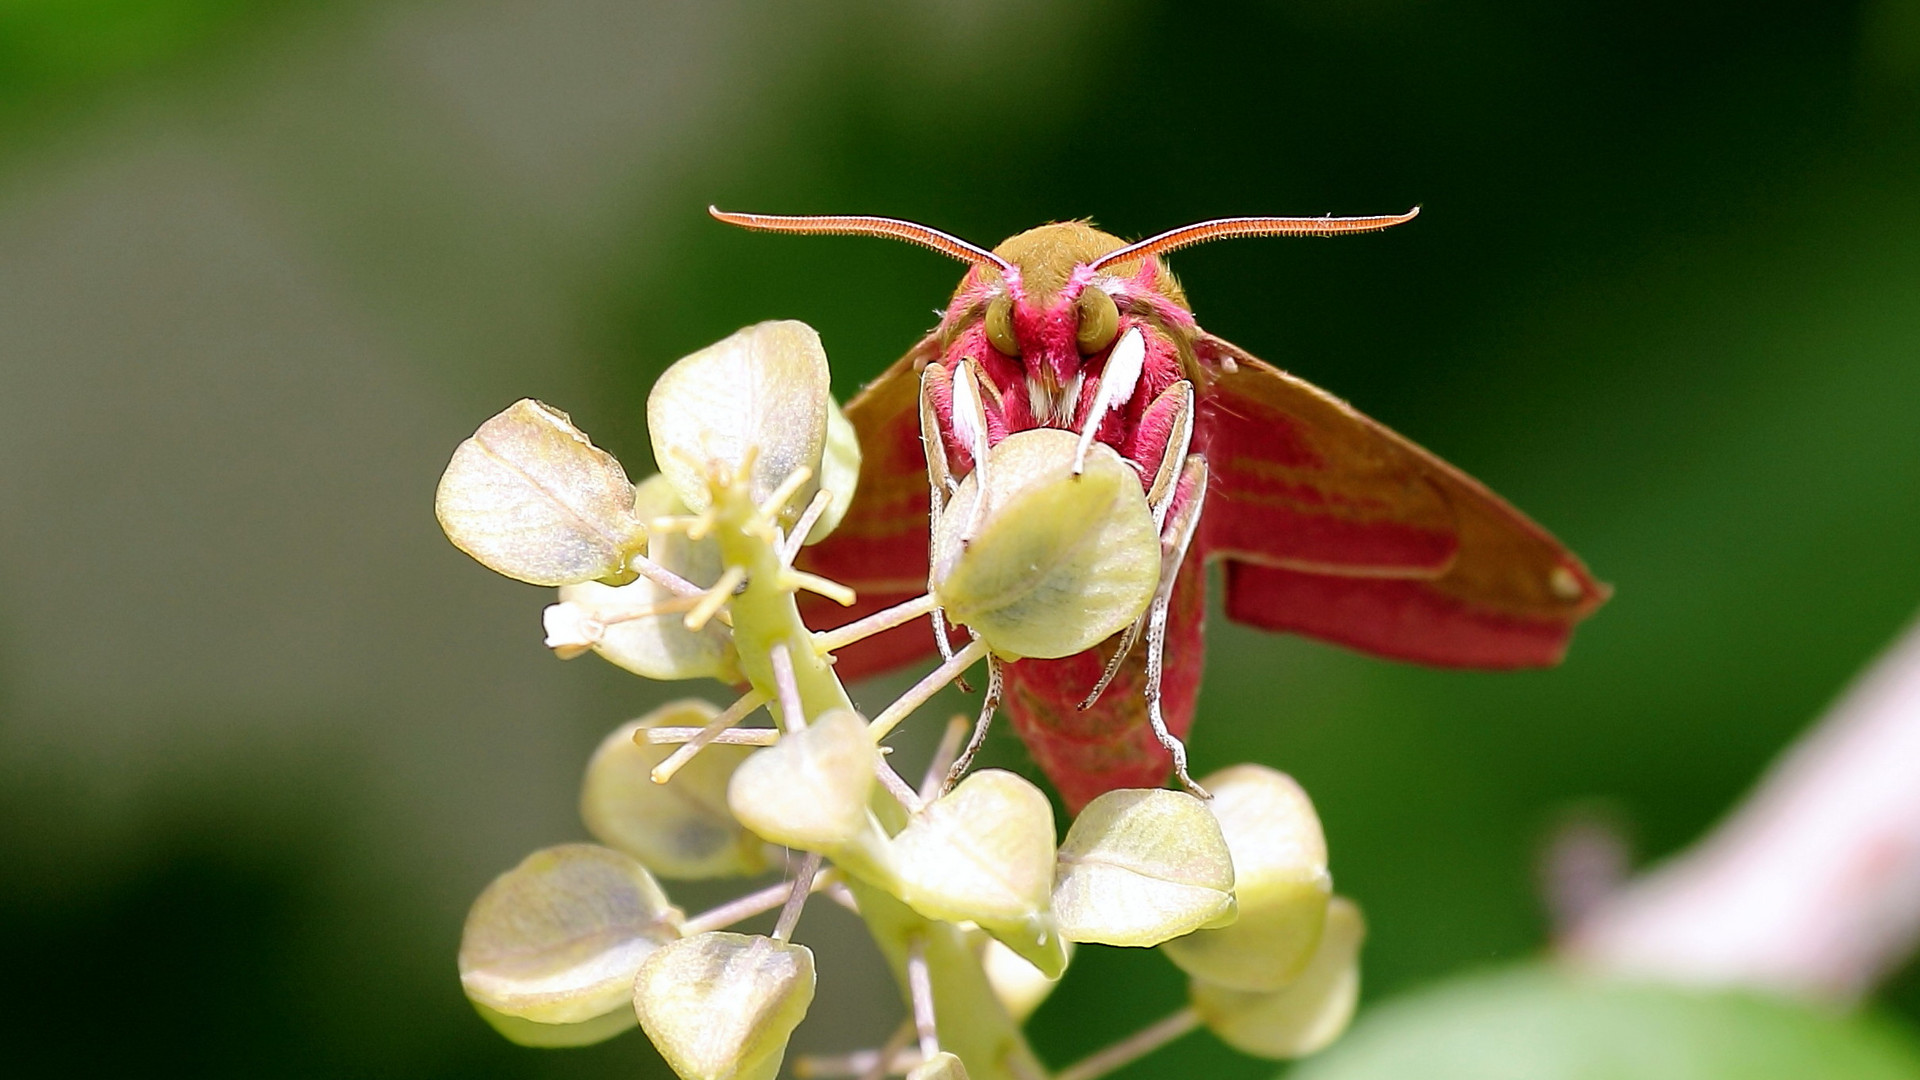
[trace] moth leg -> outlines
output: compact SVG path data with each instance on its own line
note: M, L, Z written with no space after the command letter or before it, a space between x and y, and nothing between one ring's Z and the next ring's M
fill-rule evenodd
M1157 528L1164 528L1166 516L1177 492L1179 479L1190 448L1193 430L1193 393L1191 383L1180 379L1159 395L1142 415L1142 428L1157 435L1161 427L1165 429L1166 441L1147 495ZM1122 663L1141 635L1148 616L1144 614L1124 631L1125 636L1094 687L1078 706L1079 711L1090 710L1116 675ZM1166 551L1163 536L1163 563Z
M1123 631L1123 637L1116 651L1109 659L1099 679L1089 693L1077 706L1078 711L1086 711L1092 708L1117 674L1123 662L1138 641L1146 625L1147 615L1143 614Z
M948 463L945 440L940 421L942 413L937 391L944 386L950 391L950 376L944 365L934 362L927 365L921 376L920 413L922 440L929 478L929 592L932 585L932 562L939 523L948 497L957 486ZM944 662L952 662L953 654L943 608L935 607L931 614L933 632L937 649Z
M1175 490L1174 506L1162 534L1162 577L1149 608L1147 619L1146 700L1149 720L1155 736L1172 757L1176 776L1184 788L1201 798L1212 797L1188 773L1186 747L1166 726L1161 703L1161 690L1167 620L1174 583L1200 519L1208 472L1205 459L1196 453L1187 457Z
M966 746L949 770L941 789L941 794L946 794L964 775L970 766L971 762L984 743L1002 695L1003 683L1002 666L999 660L990 653L986 656L987 670L987 681L983 703L973 731Z

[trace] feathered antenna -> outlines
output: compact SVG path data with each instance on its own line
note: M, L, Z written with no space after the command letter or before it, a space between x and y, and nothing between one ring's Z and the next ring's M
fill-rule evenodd
M993 265L1006 274L1013 270L1009 263L992 252L930 227L898 219L863 215L787 216L729 212L710 206L708 213L717 220L750 230L800 234L856 235L895 239L922 246L967 263Z
M1419 206L1403 214L1366 217L1243 217L1217 219L1176 228L1108 253L1095 261L1090 268L1097 269L1112 264L1142 259L1217 239L1254 236L1329 236L1382 230L1411 220L1419 214Z

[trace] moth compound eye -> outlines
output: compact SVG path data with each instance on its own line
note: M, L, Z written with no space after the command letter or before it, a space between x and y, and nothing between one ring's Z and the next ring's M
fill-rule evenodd
M984 320L986 333L991 344L998 351L1010 357L1018 357L1021 353L1013 330L1012 317L1012 302L1010 297L1000 296L989 302Z
M1078 319L1076 337L1078 348L1083 355L1093 355L1111 345L1118 332L1119 315L1115 301L1105 290L1089 285L1080 294L1075 304Z

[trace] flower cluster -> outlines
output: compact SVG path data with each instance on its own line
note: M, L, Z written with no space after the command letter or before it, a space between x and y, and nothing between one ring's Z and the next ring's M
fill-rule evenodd
M1059 839L1048 798L1028 780L1001 770L966 772L957 720L918 785L892 766L883 739L941 687L983 657L1066 656L1123 631L1146 609L1162 572L1157 530L1134 471L1107 447L1047 429L1004 438L937 509L928 595L837 629L814 633L801 621L794 594L806 590L851 604L847 588L794 568L800 548L831 533L850 503L860 466L857 439L829 396L827 360L816 333L797 322L753 326L676 363L653 388L647 418L660 473L636 484L561 413L528 399L491 418L455 452L438 489L437 514L451 541L492 570L560 592L545 614L547 645L563 658L591 651L650 679L712 678L745 690L725 708L690 699L665 706L610 733L588 764L580 809L597 844L569 844L538 851L487 887L469 913L459 957L462 986L480 1013L509 1039L533 1046L582 1046L639 1026L685 1080L774 1077L813 996L814 956L791 938L806 898L818 892L859 913L904 987L911 1012L888 1047L802 1064L813 1075L1091 1079L1201 1025L1246 1053L1279 1059L1313 1052L1341 1033L1355 1005L1362 923L1354 905L1331 894L1324 838L1310 800L1288 776L1259 765L1237 765L1203 780L1210 800L1167 789L1116 790L1092 801ZM1151 1028L1081 1063L1050 1073L1027 1047L1019 1025L1055 986L1076 942L1157 948L1192 977L1190 1003ZM968 631L973 641L872 720L857 713L833 670L834 650L935 611ZM673 906L657 881L762 874L782 862L782 849L800 853L787 880L691 918ZM780 908L771 936L732 933L727 927ZM764 707L773 726L744 724Z

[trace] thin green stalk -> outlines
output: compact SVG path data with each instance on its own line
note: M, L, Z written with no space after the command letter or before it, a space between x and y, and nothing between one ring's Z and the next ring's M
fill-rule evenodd
M1021 1080L1045 1074L1020 1030L994 994L975 949L956 925L925 919L884 890L853 877L849 882L869 931L903 988L907 985L906 960L910 940L924 940L942 1048L958 1055L976 1080ZM852 702L828 661L814 650L812 633L801 619L793 594L781 585L782 562L770 532L756 524L756 508L742 496L715 485L715 535L727 565L746 570L745 587L728 602L742 670L756 691L778 700L770 652L776 644L786 644L804 714L816 717L834 708L852 708ZM872 807L890 833L905 825L905 810L890 795L878 791Z

